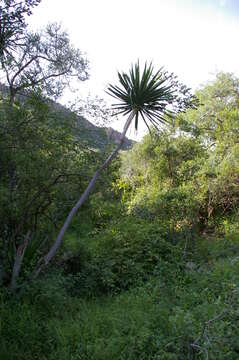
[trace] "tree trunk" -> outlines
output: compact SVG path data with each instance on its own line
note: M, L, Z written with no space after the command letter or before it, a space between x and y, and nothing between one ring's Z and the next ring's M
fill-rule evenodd
M24 243L20 245L19 246L17 249L15 259L13 268L12 273L11 282L9 288L11 292L15 292L17 288L17 280L18 280L22 264L23 259L24 257L25 251L27 247L30 235L30 231L29 230L24 239Z
M47 266L50 261L55 254L59 246L61 245L63 237L71 222L74 216L86 200L93 189L98 178L101 173L111 162L116 156L118 152L122 146L128 129L136 113L136 110L133 110L129 116L125 124L119 143L112 153L111 153L102 165L97 169L87 187L83 193L80 197L75 205L71 210L58 234L57 238L47 254L42 258L40 260L37 267L35 273L34 271L33 277L36 278L42 270L43 268Z

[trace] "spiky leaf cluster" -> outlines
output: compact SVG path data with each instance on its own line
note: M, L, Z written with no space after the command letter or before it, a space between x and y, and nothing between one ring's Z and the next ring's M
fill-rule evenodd
M180 89L174 78L161 68L155 74L152 63L149 64L145 63L143 71L141 74L139 62L138 62L133 66L132 64L129 74L117 72L120 84L119 86L109 85L107 91L108 94L120 101L112 105L118 114L122 114L126 115L135 110L135 128L137 131L138 125L139 114L149 129L149 123L158 129L163 124L167 123L175 108L175 104L177 104L181 111L186 107L190 106L192 97L187 88L186 95L184 90L184 96L182 99L179 95Z
M156 127L162 123L166 123L165 114L169 112L165 108L174 100L173 92L170 86L167 82L167 79L164 75L161 69L155 73L151 62L149 65L145 64L143 71L141 75L139 62L130 68L129 74L123 73L122 74L118 72L119 81L121 86L117 86L109 85L107 93L121 101L120 102L112 105L117 112L126 115L133 111L136 111L135 122L135 128L137 131L138 125L138 119L140 114L147 127L148 125L148 121Z

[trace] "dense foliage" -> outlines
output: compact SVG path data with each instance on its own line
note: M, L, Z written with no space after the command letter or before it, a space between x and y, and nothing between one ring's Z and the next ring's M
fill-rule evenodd
M156 219L162 222L168 222L175 230L187 225L195 226L202 229L209 225L215 227L218 221L222 221L224 216L238 212L238 167L239 163L238 150L238 81L233 75L220 73L214 82L199 91L197 95L202 105L195 111L190 110L176 118L173 126L164 130L159 134L155 133L152 137L146 136L143 141L124 156L122 167L122 176L117 185L123 190L129 212L137 214L143 218Z
M51 263L40 274L35 271L51 247L64 220L111 148L100 148L104 130L95 127L90 135L90 127L85 120L49 100L45 95L58 95L55 87L58 83L60 94L76 69L81 80L87 77L87 62L81 57L75 62L78 52L71 48L68 36L55 25L47 27L44 39L24 32L27 27L25 17L39 1L0 1L0 30L1 72L5 74L11 89L3 87L0 103L0 358L8 360L55 359L107 360L118 359L163 359L239 359L238 335L239 275L238 251L239 247L239 205L239 79L231 73L218 73L215 80L202 87L192 96L188 89L174 82L183 97L172 99L173 88L164 88L167 81L176 81L174 76L160 73L154 79L151 65L143 71L147 83L140 76L138 63L129 75L119 75L121 87L110 86L110 90L121 102L115 105L128 114L133 111L130 121L135 120L136 129L140 116L151 121L150 133L129 150L121 152L120 158L114 159L96 184L91 196L74 218L62 245ZM41 70L61 70L61 60L68 56L71 67L70 73L57 76L57 81L41 82ZM54 63L54 69L39 60L36 71L35 57L48 55L51 60L55 50L63 57ZM165 91L166 99L155 97L153 103L142 101L139 89L146 91L144 95ZM37 46L34 60L27 60L26 43ZM168 112L167 104L174 106L175 116ZM59 30L60 45L53 41ZM13 46L18 46L15 63ZM30 68L19 61L30 61ZM13 30L6 34L6 24ZM102 143L107 144L105 136Z
M176 117L172 125L159 133L153 131L129 151L122 153L120 162L115 160L100 182L89 202L75 219L62 248L48 272L21 288L13 298L4 285L9 284L16 251L29 232L29 238L18 285L28 277L43 251L54 238L55 230L100 160L100 155L75 138L75 116L57 112L37 95L32 96L24 105L16 102L13 107L6 101L1 101L1 170L1 246L1 358L6 359L31 359L39 356L49 359L146 359L238 359L238 256L239 240L238 217L238 100L238 80L233 75L220 73L215 80L196 92L201 104L197 110L190 110Z
M2 220L0 225L1 249L1 281L7 282L13 266L16 252L19 250L27 237L28 243L24 261L35 263L41 251L46 249L60 222L72 204L77 193L81 190L90 174L89 164L97 164L97 153L87 147L81 145L74 134L74 129L77 118L52 110L46 102L39 100L39 96L33 96L25 104L16 103L13 107L6 101L0 102L1 124L0 135L1 160L0 211ZM96 157L92 160L92 151Z

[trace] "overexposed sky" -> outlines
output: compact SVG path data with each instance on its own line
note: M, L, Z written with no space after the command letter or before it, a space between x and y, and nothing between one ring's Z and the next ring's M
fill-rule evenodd
M233 72L239 76L239 48L238 44L239 30L239 0L108 0L43 0L28 20L32 28L38 28L50 22L61 22L63 27L69 32L72 43L86 53L90 63L90 80L81 85L81 96L87 96L89 92L93 95L105 96L104 91L108 83L117 83L117 70L126 70L138 59L143 62L152 60L156 69L163 65L167 71L174 72L188 86L194 89L211 78L218 71L224 71ZM140 137L144 129L140 128L138 136ZM116 128L120 130L120 124L115 124Z

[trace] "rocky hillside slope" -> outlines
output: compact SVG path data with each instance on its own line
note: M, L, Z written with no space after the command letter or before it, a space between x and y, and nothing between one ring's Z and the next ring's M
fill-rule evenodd
M111 144L118 144L120 140L121 133L117 131L110 127L100 127L95 125L86 119L82 116L75 115L75 114L61 104L51 101L51 105L54 110L59 113L59 119L66 116L69 117L74 116L75 129L78 139L83 142L87 145L93 148L98 149L102 149ZM123 145L122 149L126 150L133 146L134 141L127 138L126 137ZM3 97L8 96L8 88L4 85L0 83L0 93ZM18 96L19 101L24 101L24 98L28 95L22 94Z

